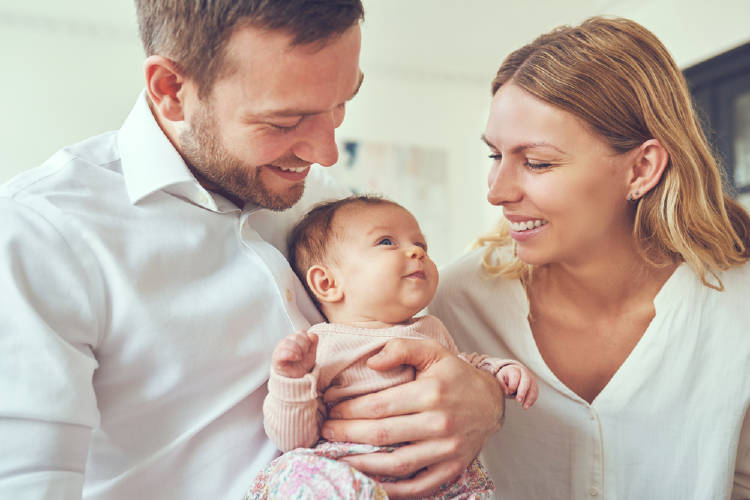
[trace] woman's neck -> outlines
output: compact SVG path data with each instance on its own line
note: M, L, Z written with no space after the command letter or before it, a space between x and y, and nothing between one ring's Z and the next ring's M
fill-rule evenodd
M646 262L635 250L619 252L606 258L586 262L549 264L536 269L532 278L531 288L546 297L576 305L576 309L584 309L599 312L603 314L615 314L645 300L651 302L677 266L656 267Z

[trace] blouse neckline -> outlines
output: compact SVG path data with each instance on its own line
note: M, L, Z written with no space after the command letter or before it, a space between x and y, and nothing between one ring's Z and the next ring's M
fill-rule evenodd
M682 293L694 284L696 279L691 270L685 263L681 263L675 269L668 279L664 283L653 299L655 314L643 334L634 347L612 376L590 404L561 381L544 360L539 349L529 323L530 304L525 290L519 279L514 281L515 292L524 306L524 319L523 326L525 330L523 335L524 343L523 348L531 357L526 361L530 368L538 374L543 376L560 392L570 398L589 407L596 407L602 401L606 401L609 393L616 390L620 379L626 377L631 365L637 364L643 352L658 339L659 326L665 319L670 309L675 307L676 301L670 299L675 295Z

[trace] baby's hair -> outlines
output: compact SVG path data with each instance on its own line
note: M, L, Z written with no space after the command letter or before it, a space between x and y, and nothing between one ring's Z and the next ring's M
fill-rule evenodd
M321 203L313 207L297 224L292 230L288 242L288 253L291 266L306 288L311 297L317 303L314 295L308 286L306 278L307 271L314 265L328 262L333 259L329 254L331 241L338 236L334 230L332 222L336 213L344 207L360 204L369 206L390 205L401 207L394 202L375 195L356 195L345 198Z

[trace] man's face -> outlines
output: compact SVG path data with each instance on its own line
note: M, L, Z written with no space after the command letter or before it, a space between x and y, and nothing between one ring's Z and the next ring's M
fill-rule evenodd
M302 197L305 179L313 162L328 167L337 162L338 154L334 131L343 122L346 102L355 95L361 83L362 75L359 68L360 28L356 25L323 46L314 45L290 47L290 35L248 27L237 28L228 42L224 64L229 66L228 74L215 82L208 97L199 100L195 85L185 85L183 103L185 121L178 131L177 140L179 149L189 166L203 185L226 196L239 205L249 202L274 210L283 210L295 204Z

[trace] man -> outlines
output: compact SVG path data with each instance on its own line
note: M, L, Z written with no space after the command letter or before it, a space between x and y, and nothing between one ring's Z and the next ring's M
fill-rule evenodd
M273 345L286 333L322 319L284 259L285 237L290 225L315 202L342 194L313 163L329 167L338 160L333 130L343 121L346 103L356 94L363 79L359 67L361 1L327 0L176 2L172 0L135 0L145 53L145 89L121 129L61 150L40 167L24 173L0 188L0 280L4 286L0 327L0 498L150 498L240 498L255 474L278 453L263 433L261 408ZM425 494L460 472L499 425L504 400L495 382L436 347L404 342L390 344L371 366L381 369L407 362L420 370L418 381L334 408L323 433L341 439L378 443L413 442L393 453L350 459L361 471L407 478L387 486L394 498Z

